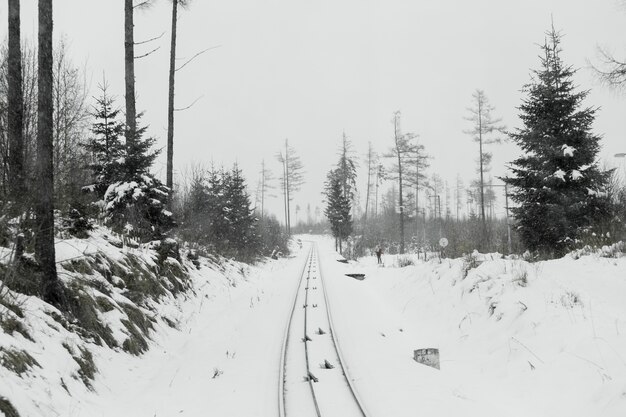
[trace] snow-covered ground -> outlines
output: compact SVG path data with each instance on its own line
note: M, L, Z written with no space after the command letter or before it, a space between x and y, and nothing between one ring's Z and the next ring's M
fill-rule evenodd
M334 295L338 321L346 320L339 331L359 376L365 379L376 377L380 385L361 384L373 415L385 415L385 407L405 403L413 394L414 408L427 409L429 415L453 415L462 406L464 416L504 415L509 416L626 416L626 257L615 259L590 255L536 263L481 257L481 266L468 270L462 259L424 262L415 260L416 266L396 268L396 257L385 256L385 268L378 267L373 256L347 266L333 268L357 269L367 275L366 281L336 280ZM420 370L419 379L409 364L412 348L440 348L441 371ZM389 415L415 415L400 406ZM377 352L386 352L384 357L376 358Z
M623 417L626 413L626 256L616 259L588 256L535 263L490 258L470 269L464 259L422 262L403 268L395 268L393 257L385 256L386 267L377 267L373 256L348 264L338 263L330 239L302 236L318 242L320 259L337 337L348 371L370 417L427 415L432 416L592 416ZM165 297L154 312L178 323L177 330L156 319L148 352L134 357L120 350L87 344L99 371L88 390L80 381L65 377L63 389L59 377L77 373L78 366L61 344L84 346L75 334L50 325L42 303L31 297L22 302L32 343L16 332L12 336L0 331L0 347L16 346L27 351L40 363L20 376L0 366L0 397L8 397L23 417L54 416L276 416L278 412L278 373L283 336L307 250L306 246L292 257L252 267L234 264L221 270L201 259L201 269L190 268L193 291L177 297ZM417 363L412 358L414 348L440 348L441 371ZM367 276L362 282L344 275L349 272L363 272Z

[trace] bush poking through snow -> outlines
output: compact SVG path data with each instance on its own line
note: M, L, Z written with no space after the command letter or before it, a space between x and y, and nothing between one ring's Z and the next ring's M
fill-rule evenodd
M528 272L524 264L520 263L515 265L513 268L513 282L522 287L526 287L528 283Z
M402 268L415 265L415 263L412 257L408 255L399 255L396 260L397 267Z
M13 406L9 400L3 397L0 397L0 413L3 413L5 417L20 417L19 413L17 411Z
M42 368L39 364L30 354L25 351L17 349L0 347L0 365L20 376L27 371L35 366Z
M30 341L34 341L20 320L16 318L10 317L6 317L0 313L0 327L6 334L12 335L16 332L20 334L25 338Z
M466 278L470 270L476 268L480 265L480 263L478 259L477 252L473 252L475 253L467 254L463 257L462 272L462 279Z
M64 342L62 345L72 357L79 367L77 374L71 375L76 379L80 379L89 390L93 390L91 383L94 379L97 372L93 356L89 350L80 346L78 347L80 354L76 354L75 350L68 343Z
M66 288L69 309L71 314L76 321L75 325L68 325L65 320L60 322L63 326L69 329L74 328L80 335L98 345L102 345L103 342L110 347L115 347L118 345L109 326L101 322L98 312L99 310L99 305L93 297L87 293L88 290L84 283L77 281L72 281Z
M579 295L573 291L572 291L567 290L561 297L561 302L564 307L570 308L574 308L576 305L583 306L583 303Z

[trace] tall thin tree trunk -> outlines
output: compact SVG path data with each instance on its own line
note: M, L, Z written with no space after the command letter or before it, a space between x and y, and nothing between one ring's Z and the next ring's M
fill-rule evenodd
M365 234L365 229L367 225L367 219L369 206L370 196L371 181L372 159L372 147L371 142L369 142L368 157L368 165L367 180L366 201L365 205L364 224L364 232Z
M19 207L25 196L24 163L23 118L23 99L21 49L20 10L20 0L8 0L8 68L7 73L8 77L8 114L9 164L9 177L10 197Z
M288 214L287 195L287 185L286 187L287 172L286 167L285 160L284 158L282 162L283 166L283 190L284 204L284 208L285 230L288 235L289 234L288 229L288 217L287 212Z
M262 175L261 194L261 218L265 217L264 216L264 206L265 186L265 164L263 159L262 161Z
M54 195L53 164L53 51L52 43L53 27L52 0L39 0L38 7L38 100L37 139L37 172L38 204L36 204L36 213L38 226L36 230L36 256L41 268L43 283L44 300L54 305L61 306L65 304L62 286L57 276L55 257L53 199Z
M175 84L175 70L176 48L177 24L177 20L178 0L172 0L172 11L171 34L170 60L169 75L169 87L168 110L168 128L167 151L166 184L171 193L173 189L173 150L174 128L174 106Z
M126 140L127 146L134 141L136 134L136 103L135 90L134 51L134 19L133 0L125 0L125 90L126 120Z
M394 135L396 146L396 150L398 162L398 172L399 194L399 209L400 231L400 254L404 254L404 218L403 195L403 177L401 156L401 152L398 141L400 132L399 134L398 120L397 115L394 121Z
M287 227L288 235L291 236L290 219L290 197L289 176L291 175L290 171L289 162L289 156L288 141L286 138L285 145L285 164L286 170L285 168L286 173L285 177L286 179L286 183L287 205Z
M416 201L415 208L416 218L415 216L416 222L416 241L418 240L419 232L419 150L416 152L418 152L416 156L416 189L415 199Z
M487 233L487 230L485 214L484 193L484 184L483 161L483 152L482 129L482 102L479 97L478 104L478 110L479 132L479 149L480 153L479 157L480 167L480 195L481 217L482 226L481 229L481 250L485 249Z

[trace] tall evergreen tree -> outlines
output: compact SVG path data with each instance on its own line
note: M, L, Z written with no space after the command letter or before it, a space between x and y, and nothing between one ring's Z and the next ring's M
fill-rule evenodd
M525 89L527 95L519 109L523 126L510 136L521 148L524 154L509 165L512 175L503 179L513 187L511 197L519 205L511 209L517 221L519 236L528 249L551 255L561 255L592 226L607 216L608 202L604 195L609 172L600 172L596 162L600 138L591 131L596 109L581 107L589 91L577 92L573 83L574 69L564 64L561 58L561 35L552 28L542 49L541 66Z
M155 140L151 137L144 137L148 126L139 126L136 120L137 128L134 139L130 143L126 142L125 148L119 171L115 182L108 187L104 196L107 222L116 230L127 233L143 240L160 239L175 225L172 215L166 208L169 195L167 187L149 171L159 153L152 150Z
M326 207L324 212L330 223L332 233L336 240L336 247L341 253L342 249L342 241L348 238L352 232L353 225L352 218L350 213L351 209L351 200L349 196L344 193L344 183L340 169L332 169L328 174L324 192L326 199Z
M93 138L84 146L91 154L93 161L90 166L94 176L94 182L92 186L98 198L102 199L106 191L111 184L122 179L123 165L126 152L125 146L122 140L124 133L124 123L119 120L120 109L115 107L114 98L107 94L108 85L104 82L99 87L101 91L100 97L96 98L96 103L91 114L95 120L92 126Z

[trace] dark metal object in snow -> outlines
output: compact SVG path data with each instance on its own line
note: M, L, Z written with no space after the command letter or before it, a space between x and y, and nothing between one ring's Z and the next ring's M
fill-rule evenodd
M364 280L365 276L365 274L361 273L349 273L344 275L354 278L358 280Z
M343 263L347 264L348 262L348 260L344 259L337 259L337 261Z
M439 349L435 348L426 348L414 350L414 360L422 364L438 369L440 369Z

